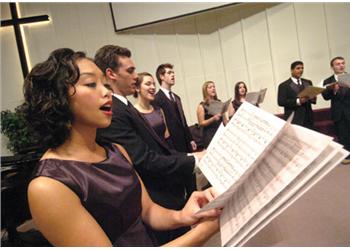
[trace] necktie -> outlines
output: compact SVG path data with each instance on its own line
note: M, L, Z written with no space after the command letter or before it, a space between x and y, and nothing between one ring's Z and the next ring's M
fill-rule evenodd
M305 88L304 87L300 79L297 79L297 83L299 84L297 84L300 91L301 91Z
M175 100L171 91L169 91L170 100L175 103Z
M182 125L183 123L183 119L181 114L177 103L174 97L172 92L170 91L169 90L170 101L171 99L171 104L173 105L175 112L175 114L181 123Z

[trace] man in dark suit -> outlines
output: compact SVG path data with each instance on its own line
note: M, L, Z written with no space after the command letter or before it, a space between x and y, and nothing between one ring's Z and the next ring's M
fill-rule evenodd
M331 116L334 123L337 136L341 144L343 144L346 150L350 151L350 89L345 87L339 86L338 82L338 76L345 73L345 59L342 57L336 57L331 60L330 65L333 70L334 74L328 78L324 80L323 84L327 89L321 94L325 100L331 100ZM347 158L342 161L343 164L350 164L350 154Z
M97 140L103 142L109 142L121 144L126 150L130 156L136 170L139 174L145 185L153 201L167 208L178 210L183 208L187 198L186 196L184 179L188 176L192 176L195 165L195 157L200 158L204 153L197 153L196 156L178 152L169 148L155 133L129 101L125 97L131 95L135 92L135 84L137 80L137 75L135 70L135 66L131 58L131 53L127 48L111 45L106 45L98 50L95 56L95 62L104 73L113 90L113 100L112 109L113 113L111 125L107 128L97 130ZM159 244L163 244L187 232L190 228L187 227L169 231L154 231Z
M170 90L175 83L175 75L172 64L167 63L159 65L156 71L156 76L158 81L160 85L160 90L156 94L153 104L161 107L164 113L169 132L172 139L173 145L176 150L180 152L192 152L196 150L197 146L191 135L184 113L180 97ZM190 194L196 190L196 178L194 173L192 176L185 180L186 186L186 192Z
M313 129L313 113L311 105L316 103L316 97L311 99L306 96L298 97L298 94L308 86L312 86L312 81L302 78L301 78L304 68L303 62L299 61L296 61L291 64L291 78L279 84L278 91L278 105L284 107L284 118L287 119L294 111L294 116L292 122L293 124L297 124L308 128Z
M180 152L192 152L196 150L197 146L193 139L187 124L182 105L180 97L170 90L175 83L175 74L173 69L173 65L167 63L159 65L156 71L156 76L158 81L160 85L160 89L157 93L155 99L154 104L162 108L164 112L169 131L173 139L174 148Z

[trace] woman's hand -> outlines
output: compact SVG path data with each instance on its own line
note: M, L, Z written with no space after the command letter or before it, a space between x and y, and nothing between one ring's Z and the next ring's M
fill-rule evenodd
M203 158L207 151L205 150L201 150L203 151L194 152L189 154L196 156L197 157L199 161Z
M196 247L201 246L210 239L213 235L219 231L219 219L216 217L209 217L199 220L199 221L192 229L185 234L168 243L162 246L175 247Z
M219 113L213 116L213 117L215 121L219 121L221 119L222 115L223 114Z
M209 188L205 190L193 192L191 196L185 206L179 213L179 220L185 225L193 225L200 221L201 219L208 218L216 218L220 215L221 211L220 209L214 209L203 212L197 214L198 211L205 205L216 198L217 197L217 193L215 192L214 188Z
M199 230L204 234L206 235L206 238L210 238L213 235L219 231L220 227L219 218L210 217L212 218L201 219L197 225L195 226L195 230Z

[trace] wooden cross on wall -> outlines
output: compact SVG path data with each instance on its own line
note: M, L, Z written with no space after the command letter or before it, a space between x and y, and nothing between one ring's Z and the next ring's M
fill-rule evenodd
M24 79L28 73L28 66L24 48L23 38L21 33L20 26L22 24L35 23L43 21L49 21L49 19L48 15L42 15L29 17L21 18L18 17L18 12L17 8L16 3L9 3L11 14L11 18L13 19L3 20L1 22L1 27L10 26L11 24L14 28L15 35L16 39L16 42L18 50L23 75Z

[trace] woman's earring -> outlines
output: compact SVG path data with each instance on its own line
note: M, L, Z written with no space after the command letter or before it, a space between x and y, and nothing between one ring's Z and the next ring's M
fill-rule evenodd
M72 126L71 121L68 121L66 125L67 129L70 130L71 130Z

